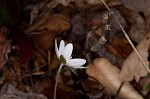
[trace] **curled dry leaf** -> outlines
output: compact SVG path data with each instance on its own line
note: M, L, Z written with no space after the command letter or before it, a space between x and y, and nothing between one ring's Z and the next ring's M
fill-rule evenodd
M57 14L53 14L55 15L50 16L48 20L42 25L39 27L39 31L40 30L46 29L45 28L50 30L53 31L57 31L61 32L70 28L71 26L70 22L69 21L66 17L68 15L63 15L59 14L61 15Z
M109 92L112 94L116 94L119 87L120 87L121 83L121 79L119 77L119 69L111 64L107 59L103 58L98 58L93 61L93 64L89 64L87 69L86 71L88 75L94 78L100 82L108 91ZM124 99L143 99L141 95L135 90L133 88L129 83L125 82L120 91L119 96L120 97Z
M32 25L31 28L27 29L25 32L33 34L36 33L33 31L37 31L40 33L33 35L32 36L33 40L37 47L38 47L45 50L50 49L51 49L52 45L53 47L54 40L58 33L62 32L66 30L70 29L71 25L67 18L65 17L68 16L68 12L67 15L65 11L64 13L62 11L62 14L64 14L66 15L56 15L56 14L51 16L46 20L42 18L38 20L40 21Z
M120 74L120 77L122 81L130 81L134 79L138 82L140 78L141 77L145 76L149 73L148 72L144 66L143 65L139 58L135 52L136 51L133 51L126 60L123 64ZM140 42L136 48L138 51L140 55L144 61L147 66L148 66L149 62L148 63L148 59L147 59L149 54L148 53L150 41L150 31L145 38Z

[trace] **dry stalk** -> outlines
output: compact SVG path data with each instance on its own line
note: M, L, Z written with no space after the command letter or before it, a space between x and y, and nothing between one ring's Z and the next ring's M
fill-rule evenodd
M115 20L121 29L125 36L128 41L135 52L139 58L145 68L148 72L149 74L150 72L150 71L148 67L148 65L147 67L141 56L135 47L127 34L122 26L118 20L114 15L113 13L104 0L98 0L101 1L108 10Z
M56 76L56 80L54 88L54 99L58 99L56 98L57 96L57 89L58 81L61 70L64 65L62 64L61 64L58 71L57 72Z

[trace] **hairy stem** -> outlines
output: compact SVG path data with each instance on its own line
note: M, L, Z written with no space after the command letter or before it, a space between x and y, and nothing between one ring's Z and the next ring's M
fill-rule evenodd
M56 99L57 88L58 82L59 77L60 73L61 70L64 65L62 64L61 64L57 72L56 76L56 80L54 90L54 99Z
M118 20L113 14L113 13L104 0L100 0L105 6L112 15L113 16L115 20L118 24L125 36L128 41L137 55L142 63L146 70L150 73L150 69L149 71L148 65L147 67L146 65L139 53L131 41L129 37L122 26Z

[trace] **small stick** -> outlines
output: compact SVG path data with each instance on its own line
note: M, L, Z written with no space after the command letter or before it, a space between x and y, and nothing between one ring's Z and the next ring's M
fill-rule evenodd
M49 49L48 51L48 66L50 66L51 58L51 53Z
M125 36L130 44L137 55L142 63L146 70L150 73L150 69L149 71L148 65L147 67L146 65L139 53L131 41L129 37L122 26L118 20L113 14L113 13L104 0L100 0L108 10L112 15L113 16L115 20L118 24Z
M29 67L27 67L27 71L28 70L31 83L33 93L35 93L35 86L33 80L31 71Z

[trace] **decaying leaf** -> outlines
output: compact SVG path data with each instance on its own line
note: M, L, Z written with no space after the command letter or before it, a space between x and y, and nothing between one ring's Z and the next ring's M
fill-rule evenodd
M124 5L128 8L138 12L144 11L145 12L148 14L150 12L149 8L150 4L150 1L148 0L122 0Z
M23 65L27 65L32 56L32 52L33 54L32 49L32 45L30 39L27 34L22 31L21 29L16 28L12 28L11 30L11 34L12 33L16 48L19 52L20 58L19 62Z
M75 1L73 0L60 0L57 2L65 6L68 6L70 2Z
M55 37L59 34L58 33L62 32L66 30L70 29L71 25L68 19L69 14L68 9L66 13L65 11L60 14L55 14L51 16L47 17L46 21L44 18L39 19L38 22L34 23L31 27L26 30L25 32L33 34L32 36L34 43L35 44L42 49L47 50L47 49L51 49L52 45L53 47ZM38 31L38 35L37 33ZM37 34L34 34L35 33Z
M6 28L2 27L0 29L0 69L4 66L7 60L6 57L7 53L10 52L11 46L10 42L7 40L6 33L7 32Z
M7 83L3 86L2 87L0 95L0 98L3 99L12 99L10 98L19 99L47 99L47 97L46 97L42 94L33 93L29 92L31 93L26 93L17 89L15 86L15 85L8 83Z
M39 30L41 30L45 29L45 28L50 30L53 31L57 31L61 32L70 28L71 26L66 16L59 14L61 15L56 14L51 16L50 16L48 20L40 27L39 26Z
M113 38L111 42L109 42L111 43L107 45L107 47L108 51L112 53L114 55L118 56L123 59L126 59L128 55L132 52L132 49L129 43L125 37L117 37Z
M73 89L73 88L70 87L63 84L59 84L58 87L58 99L76 99L75 92Z
M42 30L44 31L40 34L38 34L32 35L32 37L33 41L36 47L36 48L40 48L46 50L51 49L52 45L53 47L55 36L56 38L57 33L53 31L47 30Z
M150 29L150 9L149 8L150 4L150 0L122 0L124 5L126 6L124 7L126 7L137 12L143 12L147 21L147 28Z
M89 64L87 69L86 71L88 75L94 78L100 82L108 91L109 92L112 94L116 94L116 93L118 89L121 84L122 81L121 80L119 77L119 69L111 64L107 59L103 58L98 58L93 61L93 64ZM124 99L143 99L141 95L135 90L133 88L129 83L125 82L120 91L119 96L120 97Z
M139 43L145 36L147 32L146 31L146 22L144 18L138 13L128 9L125 8L121 10L123 14L126 18L126 19L129 23L130 24L130 28L128 34L131 39L135 42Z
M100 4L101 4L103 3L99 0L83 0L88 4L93 5L97 4L95 5ZM110 0L105 0L103 1L108 2Z
M120 74L120 77L122 81L130 81L134 79L138 82L140 78L141 77L145 76L149 73L148 72L144 66L143 65L139 58L135 52L136 51L133 51L126 60L123 64ZM150 33L148 33L146 37L138 44L136 48L138 51L140 55L144 61L147 66L148 66L149 63L147 57L148 59L148 53L150 41Z

